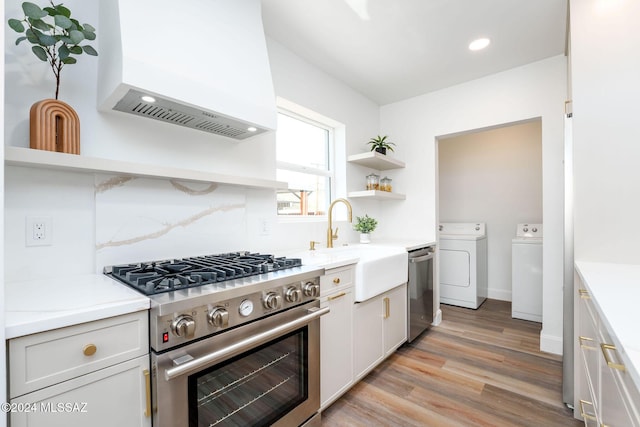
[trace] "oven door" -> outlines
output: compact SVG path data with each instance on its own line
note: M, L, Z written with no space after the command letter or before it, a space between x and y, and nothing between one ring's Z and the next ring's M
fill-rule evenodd
M249 426L264 426L268 425L299 426L316 414L319 408L319 318L329 310L319 308L318 300L303 305L161 354L152 353L154 416L154 427Z

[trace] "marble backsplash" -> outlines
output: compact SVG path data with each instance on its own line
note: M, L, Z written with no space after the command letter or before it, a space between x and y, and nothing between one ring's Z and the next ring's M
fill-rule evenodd
M237 188L211 183L188 182L109 175L95 175L96 240L96 266L99 271L104 266L138 261L163 259L208 254L242 249L246 232L247 205L246 194ZM238 248L229 248L229 242L238 241Z
M5 281L18 281L56 277L62 274L78 275L102 272L104 267L118 264L244 250L282 255L307 249L310 241L319 241L318 248L325 245L327 223L325 218L284 220L277 218L275 192L269 189L253 189L236 186L162 179L140 178L111 174L93 174L8 166L5 171ZM25 219L30 216L51 217L53 238L51 246L25 246ZM340 237L333 245L357 240L357 235L345 221L336 221L334 225L340 227Z

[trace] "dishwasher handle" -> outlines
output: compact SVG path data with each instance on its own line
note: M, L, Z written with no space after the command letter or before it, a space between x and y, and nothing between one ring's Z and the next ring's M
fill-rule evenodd
M423 256L415 257L409 257L409 262L412 263L418 263L423 262L434 258L434 253L430 253L428 254Z

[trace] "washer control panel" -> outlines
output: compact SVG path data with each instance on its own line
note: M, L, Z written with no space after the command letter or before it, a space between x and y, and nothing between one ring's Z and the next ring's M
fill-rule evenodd
M523 223L525 224L517 224L516 233L516 238L542 238L543 236L542 229L543 231L543 224Z

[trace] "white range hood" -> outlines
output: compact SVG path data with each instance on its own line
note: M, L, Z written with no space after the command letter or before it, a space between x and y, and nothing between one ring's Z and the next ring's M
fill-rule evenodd
M275 98L261 16L260 0L186 0L182 1L154 0L100 0L98 108L102 111L120 111L167 122L237 139L243 139L276 128L276 113ZM155 101L141 100L143 95L151 96Z

